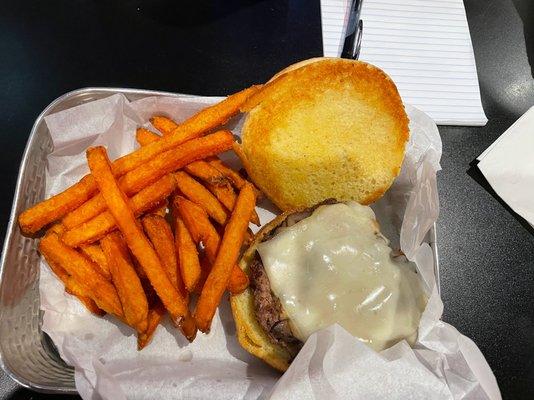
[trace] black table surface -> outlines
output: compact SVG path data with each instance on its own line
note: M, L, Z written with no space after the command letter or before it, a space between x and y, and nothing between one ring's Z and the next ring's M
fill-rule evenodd
M260 1L256 0L178 1L157 0L145 1L50 0L43 2L9 0L0 2L0 148L7 150L0 158L0 174L3 184L0 200L0 228L3 235L9 217L13 193L22 153L34 120L46 105L65 92L82 87L99 86L143 88L206 95L226 95L251 84L263 82L288 64L322 54L319 2L306 0ZM465 0L476 60L484 108L489 120L485 127L439 127L444 146L439 183L441 211L438 223L438 232L442 293L445 309L443 319L474 340L486 357L495 374L505 399L530 399L534 397L534 239L533 230L495 197L472 161L534 103L534 84L531 65L534 59L534 3L530 0ZM0 372L0 399L48 399L54 396L40 394L21 388Z

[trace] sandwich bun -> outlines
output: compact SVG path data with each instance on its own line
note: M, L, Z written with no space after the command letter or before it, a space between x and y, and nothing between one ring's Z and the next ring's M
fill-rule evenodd
M242 131L242 143L238 151L247 172L257 186L283 211L307 207L329 198L334 198L340 201L354 200L362 204L369 204L379 199L390 186L400 170L409 133L407 116L395 85L382 70L364 62L332 58L317 58L295 64L278 73L262 90L247 101L241 110L248 112Z

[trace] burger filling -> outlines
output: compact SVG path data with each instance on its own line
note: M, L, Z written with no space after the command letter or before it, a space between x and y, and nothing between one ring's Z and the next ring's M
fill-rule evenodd
M305 212L291 215L258 244L255 257L251 265L251 285L254 295L257 320L272 341L295 353L312 333L333 324L339 324L359 340L378 351L382 350L404 339L411 343L415 341L420 318L426 304L426 297L423 291L420 278L412 264L394 257L386 239L380 234L373 211L368 207L352 202L320 206Z
M268 276L258 252L257 251L250 265L250 285L254 295L254 304L256 313L256 317L262 328L267 332L269 337L272 342L283 347L291 353L295 355L304 343L294 335L291 326L290 320L284 310L278 297L273 293ZM312 215L313 211L320 205L327 204L335 204L334 200L328 200L314 207L307 210L289 215L280 225L264 238L264 241L271 239L283 230Z

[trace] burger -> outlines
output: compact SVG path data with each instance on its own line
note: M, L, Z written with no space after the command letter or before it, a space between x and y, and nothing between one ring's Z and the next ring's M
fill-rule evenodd
M420 279L413 265L392 253L369 205L379 199L388 189L400 171L409 134L408 119L395 84L382 70L367 63L350 60L319 58L298 63L277 74L256 94L247 100L241 111L248 112L242 130L242 142L235 149L242 161L247 173L268 198L284 212L261 229L241 259L240 265L250 278L250 286L245 292L230 299L240 344L247 350L280 371L286 370L309 336L324 327L337 323L365 344L378 351L404 339L414 343L420 318L426 302Z
M354 202L339 203L331 199L317 206L296 212L283 213L261 229L241 260L240 265L250 278L250 286L244 293L231 297L231 306L237 329L237 336L242 347L280 371L285 371L308 337L322 328L337 323L358 339L378 352L404 339L411 343L415 341L420 318L426 304L426 299L419 276L413 264L406 261L403 256L393 254L386 238L381 234L372 209Z

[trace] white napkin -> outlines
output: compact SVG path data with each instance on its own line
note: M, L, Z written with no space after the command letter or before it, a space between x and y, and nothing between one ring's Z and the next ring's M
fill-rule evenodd
M390 75L395 82L405 103L412 104L432 117L437 124L448 125L485 125L487 121L482 106L473 50L464 7L463 0L363 0L362 14L363 26L363 35L360 59L378 66ZM324 55L334 57L340 56L344 38L344 29L351 0L321 0L321 9Z
M526 220L534 227L534 107L532 107L509 128L477 158L479 162L478 167L497 194L518 214Z

